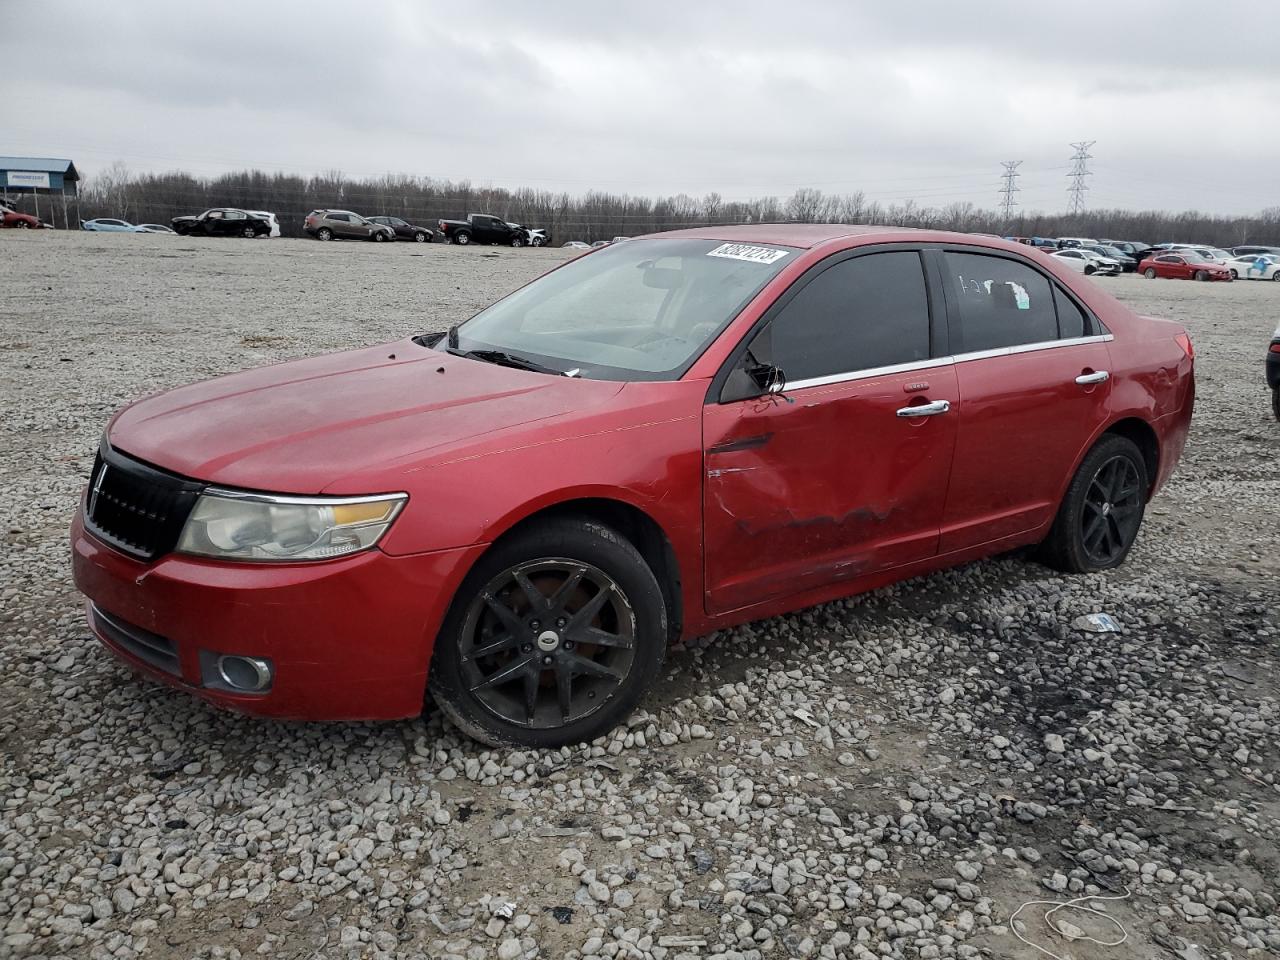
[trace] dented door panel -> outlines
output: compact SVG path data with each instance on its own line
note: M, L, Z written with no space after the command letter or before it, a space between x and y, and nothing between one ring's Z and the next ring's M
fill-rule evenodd
M712 614L934 556L937 546L960 410L954 367L947 365L796 390L785 396L706 406L704 416L704 506L707 606ZM899 409L946 399L952 408L940 416L900 417Z

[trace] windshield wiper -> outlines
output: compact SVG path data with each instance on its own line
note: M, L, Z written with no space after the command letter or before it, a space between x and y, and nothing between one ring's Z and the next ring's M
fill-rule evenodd
M447 348L447 352L455 355L529 371L550 374L559 376L564 375L562 371L537 363L524 357L501 350L489 349L462 350L454 348Z

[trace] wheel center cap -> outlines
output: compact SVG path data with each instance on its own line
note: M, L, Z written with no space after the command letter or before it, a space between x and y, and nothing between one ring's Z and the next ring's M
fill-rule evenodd
M1112 504L1108 502L1103 504L1102 509L1102 514L1104 517L1109 516L1112 510Z
M560 643L560 637L558 633L552 630L546 630L538 635L536 642L540 650L547 652L553 651L559 647Z

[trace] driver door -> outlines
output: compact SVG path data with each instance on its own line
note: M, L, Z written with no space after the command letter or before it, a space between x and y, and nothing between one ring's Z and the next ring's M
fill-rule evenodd
M897 250L838 255L806 274L775 305L764 329L751 341L749 357L780 369L788 381L783 393L710 403L704 409L704 515L706 606L712 615L885 570L936 555L957 433L959 399L955 367L945 355L942 322L931 317L928 287L919 251Z

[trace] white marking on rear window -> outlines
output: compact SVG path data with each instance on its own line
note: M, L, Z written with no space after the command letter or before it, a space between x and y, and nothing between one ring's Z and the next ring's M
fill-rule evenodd
M726 243L708 252L707 256L727 258L768 265L774 263L788 255L788 251L753 245L730 243Z

